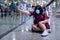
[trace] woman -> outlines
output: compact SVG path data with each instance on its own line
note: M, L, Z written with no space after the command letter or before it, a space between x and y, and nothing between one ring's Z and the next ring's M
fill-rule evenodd
M33 21L34 24L32 26L33 30L38 31L42 31L44 32L40 35L43 36L48 36L48 33L46 27L50 26L49 25L48 22L48 18L49 18L46 13L43 13L43 10L41 6L40 5L36 5L38 6L35 6L34 11L21 10L18 5L18 7L17 7L19 12L21 12L27 14L31 16L33 15L34 17L34 23Z

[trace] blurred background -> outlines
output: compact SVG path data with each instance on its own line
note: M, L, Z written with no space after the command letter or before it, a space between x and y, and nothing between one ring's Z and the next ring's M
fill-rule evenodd
M60 33L58 33L59 32L60 29L59 29L59 24L60 24L59 22L60 22L59 20L59 17L60 17L60 9L59 8L60 8L60 0L0 0L0 38L1 40L8 40L8 39L11 40L12 38L9 37L10 35L13 35L13 33L16 35L20 35L20 36L18 36L18 38L16 37L17 39L16 40L18 40L19 39L19 40L24 40L24 37L22 39L19 39L19 37L21 38L22 36L25 36L28 35L25 40L27 39L30 40L30 39L27 38L30 38L34 40L36 40L30 37L30 36L32 36L31 34L29 34L30 32L28 30L31 30L31 28L32 26L31 26L33 21L33 16L30 17L30 16L26 15L26 14L21 14L18 12L17 7L18 5L20 5L20 7L22 10L27 10L30 11L30 10L33 10L31 9L32 8L32 5L41 5L42 6L45 5L48 12L48 14L50 18L50 25L51 25L52 33L51 35L53 35L53 39L52 36L50 36L50 38L48 40L55 40L56 39L57 40L57 39L59 40L59 38L60 36L57 37L57 38L55 38L55 35ZM46 40L44 38L40 38L38 39L38 35L37 34L31 33L35 35L37 35L37 40L40 40L41 39L41 40ZM26 33L23 35L23 33L22 32L26 32ZM17 32L20 32L20 33L17 33ZM14 33L16 32L17 34ZM58 26L57 28L56 26ZM11 31L12 33L10 33ZM8 35L7 37L6 35ZM21 36L22 33L22 36ZM57 32L57 31L59 31ZM56 34L55 33L56 32ZM35 37L33 36L33 37ZM22 27L21 27L22 26ZM26 31L27 31L27 32ZM20 34L21 33L21 34ZM28 33L28 34L27 34ZM8 34L9 34L9 35ZM26 35L25 34L26 34ZM6 36L6 37L5 37ZM10 39L9 38L10 38Z

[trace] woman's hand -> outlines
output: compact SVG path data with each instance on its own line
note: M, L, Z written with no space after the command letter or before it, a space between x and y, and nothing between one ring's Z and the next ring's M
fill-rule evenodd
M32 14L30 12L26 10L22 10L21 11L20 6L21 5L17 6L17 8L20 13L24 13L30 15Z

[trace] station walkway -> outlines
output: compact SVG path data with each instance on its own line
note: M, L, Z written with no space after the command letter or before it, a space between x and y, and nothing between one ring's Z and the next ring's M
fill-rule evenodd
M60 40L60 37L59 39L60 36L59 35L60 31L59 33L60 27L59 29L60 23L59 25L60 19L59 18L53 15L52 14L50 18L51 22L51 25L50 23L51 27L52 33L48 34L50 35L46 37L41 37L41 34L39 33L35 33L34 31L34 33L30 31L33 23L33 17L30 17L29 20L28 20L23 24L19 26L15 29L0 39L1 40ZM12 26L11 25L11 27L12 27Z
M37 33L35 32L33 33L33 32L31 32L32 24L33 24L33 17L30 17L26 15L25 14L23 15L24 17L22 18L22 16L20 15L19 16L14 15L14 16L0 17L0 40L60 40L60 35L59 34L60 34L60 15L58 15L56 12L55 13L52 13L52 15L50 16L50 22L52 23L50 25L51 25L51 30L53 31L49 34L49 36L46 37L41 37L41 34L40 33ZM58 8L57 10L59 11L60 9ZM57 14L58 16L55 15ZM28 17L28 18L25 18ZM59 10L58 9L59 9ZM25 16L24 15L25 15ZM22 19L21 18L22 18ZM24 21L24 22L23 22Z

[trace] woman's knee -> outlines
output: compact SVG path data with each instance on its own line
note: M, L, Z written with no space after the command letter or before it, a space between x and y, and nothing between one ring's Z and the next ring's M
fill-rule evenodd
M37 26L36 25L32 25L32 29L35 30L37 30Z
M32 25L32 28L36 28L36 26L34 25Z
M32 28L34 31L43 31L35 25L33 25Z
M40 22L37 24L41 25L44 23Z

